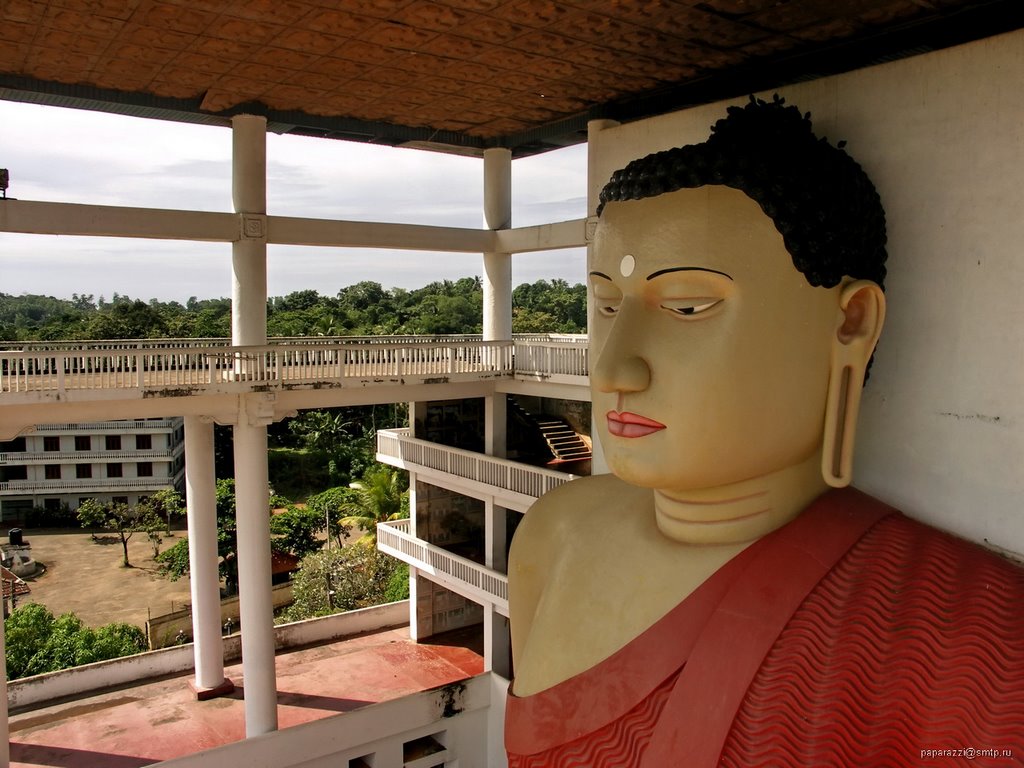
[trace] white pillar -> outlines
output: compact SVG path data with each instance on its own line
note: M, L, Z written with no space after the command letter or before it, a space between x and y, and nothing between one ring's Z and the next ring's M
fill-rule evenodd
M250 115L239 115L232 118L233 138L232 194L235 212L241 214L240 239L232 244L232 342L234 346L262 345L266 343L266 312L267 290L266 261L266 118Z
M596 216L600 192L608 180L598 169L598 145L600 141L599 134L603 130L617 126L619 123L613 120L597 119L588 122L588 178L587 182L588 196L588 217ZM609 473L600 442L597 430L593 428L593 418L590 432L592 440L592 453L591 472L594 475ZM594 310L593 299L588 290L587 305L588 333L591 326ZM590 364L592 368L597 359L599 351L591 347L590 352ZM592 244L588 242L588 271L593 258Z
M484 416L485 442L485 454L504 458L507 454L507 394L500 392L496 392L484 398L485 412Z
M485 253L483 257L483 336L484 340L510 340L512 336L512 278L511 255L507 253ZM485 226L492 231L511 228L511 151L504 148L492 148L484 151L484 214Z
M493 671L507 678L511 678L510 655L510 636L508 620L494 609L492 605L484 604L484 661L485 671ZM496 504L493 497L485 498L485 566L501 573L507 573L506 537L507 539L506 509Z
M2 729L0 733L0 768L9 768L10 762L10 757L8 711L8 703L6 669L5 663L2 670L3 688L0 692L0 721ZM5 642L2 612L0 610L0 660L5 659Z
M489 497L484 500L485 506L485 565L490 568L503 573L507 573L507 558L506 554L507 544L507 538L506 509L495 503L494 497Z
M218 564L215 469L214 465L214 429L212 421L204 421L198 416L185 416L185 474L195 672L194 688L199 699L232 690L224 676L223 648L220 619L220 594Z
M250 737L277 730L275 647L273 623L271 556L268 500L267 431L265 425L255 425L242 407L238 424L234 426L234 456L236 491L237 560L238 564L241 635L243 666L246 736ZM244 394L243 401L253 396Z
M493 606L484 606L484 635L485 641L484 670L496 673L507 679L511 679L510 634L508 619L494 610Z
M238 423L233 427L234 439L239 586L243 664L246 734L252 736L277 730L275 650L274 645L269 518L266 414L260 414L260 396L244 395L239 398ZM233 138L233 204L241 219L240 240L233 243L232 341L235 346L262 345L266 343L266 120L262 116L240 115L232 118Z

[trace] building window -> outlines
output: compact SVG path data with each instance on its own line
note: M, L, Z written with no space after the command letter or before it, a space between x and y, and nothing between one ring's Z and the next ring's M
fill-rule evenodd
M152 462L139 462L137 466L137 477L151 477L153 474L153 466Z
M92 464L76 464L76 478L82 479L92 478Z
M136 450L152 450L152 435L146 434L136 435Z
M46 436L43 440L44 451L51 452L55 452L60 451L60 436Z
M118 505L128 506L128 496L115 496L111 498L113 504Z
M60 499L54 498L45 498L44 501L44 509L48 511L55 512L60 510L61 506Z
M61 465L55 464L48 465L45 465L45 479L50 480L56 480L61 479Z
M123 475L122 463L107 463L107 478L121 478Z
M114 451L121 450L121 435L105 435L105 450L110 451Z
M79 436L75 436L75 451L91 451L91 437L88 435L81 435Z

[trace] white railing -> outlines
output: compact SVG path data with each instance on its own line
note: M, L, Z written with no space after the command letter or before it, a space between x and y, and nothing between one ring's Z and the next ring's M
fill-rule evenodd
M220 343L204 346L185 344L185 340L161 340L23 344L24 349L0 350L0 394L31 393L62 397L69 392L85 393L97 390L136 390L140 395L156 393L182 396L217 389L285 388L304 384L342 383L353 380L366 384L401 384L408 377L427 383L448 381L451 377L488 379L497 376L513 376L584 384L589 370L589 346L584 336L542 336L507 341L483 341L477 337L376 337L345 338L335 342L318 339L289 340L264 346L234 347Z
M435 377L443 379L456 375L474 374L484 378L508 374L512 369L513 342L436 342L428 340L411 343L369 343L274 345L245 347L154 348L101 351L0 351L0 393L35 392L65 393L74 390L133 389L186 394L239 381L247 387L257 385L282 387L294 384L352 380L399 383L405 377Z
M586 377L589 375L589 343L585 337L571 337L558 341L534 341L515 344L515 375L548 378L555 376Z
M56 493L89 491L98 492L109 492L117 490L134 489L142 490L169 487L175 484L176 476L123 478L86 478L39 480L15 480L0 482L0 493L20 493L34 491L43 491Z
M44 424L35 426L35 432L55 432L85 434L103 433L113 431L119 433L132 433L138 431L165 431L181 425L181 418L171 418L167 419L153 419L119 420L97 422L65 423Z
M409 428L377 431L377 448L378 460L388 463L389 458L436 470L498 489L511 492L535 499L556 487L575 479L575 475L560 472L431 442L411 437Z
M477 602L492 604L496 611L508 617L508 577L498 572L415 537L410 534L410 520L399 520L377 524L377 546L380 551L392 555L429 575L431 579Z
M192 348L231 347L231 338L222 337L170 338L148 339L59 340L41 341L0 341L0 352L84 351L188 349ZM442 335L299 336L270 337L267 344L280 345L404 344L425 342L460 344L484 339L481 334L450 334ZM587 343L587 334L513 334L513 340L519 342L537 342L554 341L566 343Z
M183 449L181 443L172 449L104 451L44 451L0 452L0 464L67 464L109 462L113 461L126 462L151 461L161 462L173 460Z

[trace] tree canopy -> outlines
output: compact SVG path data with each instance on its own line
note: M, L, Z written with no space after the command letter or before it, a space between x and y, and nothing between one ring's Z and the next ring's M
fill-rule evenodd
M113 623L94 629L85 626L75 614L69 612L56 618L44 605L31 603L17 607L4 622L6 662L8 678L15 679L143 652L149 649L145 634L139 627L122 623Z
M333 297L308 288L267 300L268 335L272 336L321 336L444 334L480 333L482 326L482 281L478 276L436 281L418 289L384 288L379 282L365 281L343 288ZM40 295L12 295L0 293L0 341L229 337L230 333L230 298L188 299L186 303L136 299L114 293L109 301L100 296L74 294L70 300ZM557 279L519 285L513 292L513 330L517 332L583 332L586 328L586 287Z

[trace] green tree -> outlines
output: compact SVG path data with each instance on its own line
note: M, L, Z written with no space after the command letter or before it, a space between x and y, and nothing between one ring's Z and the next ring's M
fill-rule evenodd
M376 542L376 524L408 517L408 492L403 486L405 475L390 467L383 465L378 465L366 472L361 480L351 483L350 488L356 492L349 500L343 504L341 510L345 515L340 521L342 525L362 528L365 532L364 538Z
M323 543L317 536L325 529L326 524L324 516L314 509L289 504L284 512L273 515L270 520L271 534L275 536L272 545L276 550L288 552L300 558L320 549Z
M147 651L148 646L144 632L138 627L121 623L113 623L94 629L88 627L72 612L55 618L49 610L40 604L31 603L16 608L5 621L6 664L9 680Z
M281 621L296 621L389 602L389 596L394 594L393 578L400 564L396 559L379 552L371 544L357 543L340 549L324 550L307 555L302 561L293 583L294 602L281 615Z
M153 494L139 504L143 509L143 514L164 521L164 530L170 536L172 520L182 516L185 512L185 504L180 494L174 488L165 488Z
M119 536L123 550L123 567L130 567L128 548L128 543L134 533L140 531L146 531L154 517L145 505L130 506L125 504L112 502L105 503L92 498L82 502L77 511L77 516L82 525L115 532Z
M326 522L328 535L335 541L340 548L351 531L351 526L341 524L341 519L345 516L344 507L347 503L353 502L356 492L353 488L339 486L330 488L322 492L309 497L307 501L307 506Z

